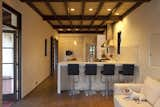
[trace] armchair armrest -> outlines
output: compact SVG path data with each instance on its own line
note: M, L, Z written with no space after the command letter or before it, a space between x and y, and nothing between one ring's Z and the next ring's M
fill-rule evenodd
M118 83L114 84L114 95L120 95L124 94L123 91L125 89L129 88L137 92L140 92L142 87L143 87L143 84L127 83Z

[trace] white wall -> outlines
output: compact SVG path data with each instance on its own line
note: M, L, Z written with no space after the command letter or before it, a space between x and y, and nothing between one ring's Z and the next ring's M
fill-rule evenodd
M122 42L121 46L124 47L131 48L129 47L133 47L138 49L134 50L138 52L137 59L137 64L139 65L140 69L141 77L140 75L140 80L144 80L143 79L147 74L156 78L160 78L160 68L159 66L155 67L150 66L149 63L149 39L151 35L157 33L155 34L160 33L160 25L159 21L160 17L160 0L152 0L151 2L147 3L144 4L137 9L128 16L123 20L115 25L114 34L114 42L116 46L117 37L117 33L118 31L122 31ZM129 54L129 50L124 51L126 52L125 56L127 57Z
M49 44L50 40L50 36L56 35L56 34L47 22L43 21L41 17L35 12L27 5L24 3L20 2L20 0L4 0L5 4L6 3L18 11L22 14L22 95L23 97L28 94L32 90L48 76L50 72L50 58L49 54L50 54ZM48 56L44 56L44 41L46 37L48 40Z
M65 57L65 51L68 50L72 50L74 54L74 56L78 59L76 60L82 61L86 61L86 56L87 58L86 53L87 55L86 49L86 45L89 44L95 44L96 46L96 36L97 38L96 34L60 34L58 39L59 41L58 45L59 44L58 52L59 54L59 61L64 61ZM74 41L78 42L77 43L77 45L74 45Z
M2 107L2 65L0 64L0 106ZM2 35L2 5L2 1L0 1L0 35ZM0 38L0 63L3 63L2 62L2 36Z

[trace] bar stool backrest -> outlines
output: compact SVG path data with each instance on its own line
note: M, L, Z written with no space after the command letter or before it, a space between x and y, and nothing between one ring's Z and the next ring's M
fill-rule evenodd
M115 71L114 73L115 69L115 64L104 64L102 74L105 75L114 75Z
M95 64L86 64L85 67L85 74L88 75L96 75L97 73L97 65Z
M134 68L135 68L134 64L123 64L122 70L123 72L122 71L123 75L134 75Z
M68 64L68 75L79 75L79 64Z

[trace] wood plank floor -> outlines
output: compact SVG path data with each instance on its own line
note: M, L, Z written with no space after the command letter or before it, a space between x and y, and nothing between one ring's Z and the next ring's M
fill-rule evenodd
M30 94L24 98L24 99L20 101L15 103L12 107L114 107L113 102L113 98L111 97L104 97L99 94L93 95L95 96L90 96L86 97L83 93L79 95L71 97L72 96L68 96L68 93L64 92L63 94L59 95L56 92L56 79L54 77L50 77L39 86Z

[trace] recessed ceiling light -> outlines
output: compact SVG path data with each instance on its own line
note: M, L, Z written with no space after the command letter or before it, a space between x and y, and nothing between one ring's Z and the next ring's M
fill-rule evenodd
M77 42L78 41L74 40L74 45L77 46Z
M71 31L71 29L69 28L66 30Z
M59 31L63 31L63 29L59 29Z
M115 15L119 15L119 13L115 13Z
M113 10L109 8L110 9L106 9L109 11Z
M70 11L75 11L75 8L70 8Z
M93 8L89 8L89 11L93 11Z
M79 29L77 28L74 30L79 31Z

